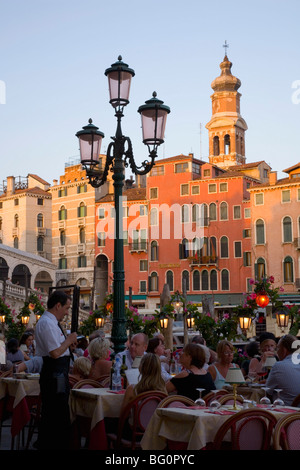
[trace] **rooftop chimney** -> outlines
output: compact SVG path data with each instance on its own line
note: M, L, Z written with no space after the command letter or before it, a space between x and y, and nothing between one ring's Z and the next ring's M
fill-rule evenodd
M7 195L11 195L15 193L15 178L14 176L10 176L8 177L7 178Z

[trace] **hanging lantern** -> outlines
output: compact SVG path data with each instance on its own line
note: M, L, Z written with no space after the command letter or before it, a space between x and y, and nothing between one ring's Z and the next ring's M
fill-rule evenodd
M193 328L195 323L195 320L192 314L191 313L186 316L186 320L187 328Z
M163 312L159 317L159 319L160 325L163 330L167 328L168 326L169 319Z
M264 292L262 292L258 294L255 300L257 305L262 308L267 307L267 306L269 303L269 299L268 295Z
M96 316L98 317L95 317L95 324L97 328L103 328L104 324L104 317L100 316Z
M244 316L240 316L239 319L240 326L243 331L245 331L249 330L251 325L252 321L251 317Z
M278 327L282 328L283 329L287 327L288 327L289 318L289 314L286 310L282 309L276 312L276 320Z
M0 321L3 325L4 324L6 319L6 315L5 314L1 314L0 317Z
M27 325L29 323L30 315L22 315L21 319L21 323L24 325Z

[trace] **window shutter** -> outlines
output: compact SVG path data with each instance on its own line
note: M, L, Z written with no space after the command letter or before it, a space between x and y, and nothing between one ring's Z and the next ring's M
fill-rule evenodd
M148 276L148 292L151 292L151 276Z

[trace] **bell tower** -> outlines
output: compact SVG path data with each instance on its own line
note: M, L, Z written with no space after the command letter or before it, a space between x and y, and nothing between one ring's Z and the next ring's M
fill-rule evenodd
M241 95L238 91L241 85L241 81L231 73L232 64L229 60L226 53L224 58L220 65L221 74L210 84L214 92L211 96L212 102L212 119L205 125L209 132L209 162L220 167L225 169L231 166L245 163L245 132L248 128L246 123L240 114L240 99Z

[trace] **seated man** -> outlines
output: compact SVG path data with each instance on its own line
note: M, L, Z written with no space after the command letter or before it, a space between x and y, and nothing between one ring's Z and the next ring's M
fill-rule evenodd
M16 372L19 373L25 371L23 372L30 373L40 373L43 363L43 358L39 356L34 356L30 359L22 362L17 365L16 366Z
M280 339L278 344L277 353L279 360L272 368L266 383L266 387L268 388L267 392L273 399L276 399L276 394L275 389L281 389L280 397L284 402L284 404L290 406L297 395L300 394L300 377L299 356L297 352L299 342L296 337L289 334L287 334Z
M137 333L131 338L130 343L128 349L126 349L120 353L117 354L116 357L120 357L122 364L124 354L126 358L126 364L128 369L131 369L132 367L133 362L136 357L139 357L144 355L147 349L148 343L148 336L143 333Z

